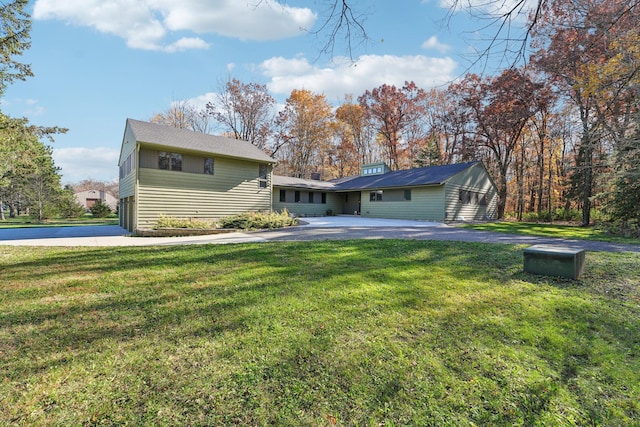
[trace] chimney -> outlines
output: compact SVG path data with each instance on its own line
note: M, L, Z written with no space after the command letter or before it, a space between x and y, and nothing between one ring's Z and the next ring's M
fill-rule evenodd
M320 180L320 172L312 172L311 175L311 179L314 180Z

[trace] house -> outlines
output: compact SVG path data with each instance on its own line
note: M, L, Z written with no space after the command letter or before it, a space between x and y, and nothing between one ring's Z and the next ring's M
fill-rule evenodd
M135 120L127 119L120 152L119 209L120 225L130 231L152 228L162 215L183 218L218 218L247 211L272 211L272 170L275 160L248 142Z
M397 171L392 171L383 163L375 163L361 166L361 175L327 181L307 180L277 176L273 176L273 210L287 209L291 213L302 216L324 215L328 213L339 214L357 214L367 217L440 221L467 220L481 220L495 218L497 213L497 189L481 161L440 166L434 166Z
M100 200L105 204L108 205L111 211L115 212L118 204L118 201L109 191L92 189L74 193L75 200L86 209L89 209L96 203Z
M184 218L213 219L248 211L279 211L285 209L298 216L316 216L338 214L354 214L368 217L441 221L466 220L482 220L496 217L497 205L497 190L482 162L474 162L392 171L383 163L375 163L362 166L360 175L325 181L278 176L271 174L276 160L248 142L140 121L127 119L120 155L119 208L120 225L130 231L152 228L161 216Z

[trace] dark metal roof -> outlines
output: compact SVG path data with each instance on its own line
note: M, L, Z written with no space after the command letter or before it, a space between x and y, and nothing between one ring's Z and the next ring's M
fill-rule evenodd
M432 185L440 185L445 183L448 179L474 165L480 162L475 161L471 162L439 166L433 166L390 172L380 175L358 176L342 178L330 181L335 184L334 190L341 191L375 189Z
M475 161L466 163L438 166L432 166L392 172L376 175L346 177L327 181L320 181L273 175L273 183L274 187L283 187L331 191L351 191L360 190L433 185L441 185L455 175L480 162Z
M228 157L258 161L268 163L276 163L276 160L271 157L257 147L246 141L206 134L159 124L151 123L127 118L127 123L134 135L136 141L165 147L198 152Z

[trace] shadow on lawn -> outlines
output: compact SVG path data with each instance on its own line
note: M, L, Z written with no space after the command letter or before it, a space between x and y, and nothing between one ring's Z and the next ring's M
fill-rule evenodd
M300 409L317 410L318 391L335 399L344 419L357 416L353 380L376 391L360 404L371 412L415 390L409 379L413 367L405 354L431 354L455 381L465 385L471 374L489 382L487 391L506 394L498 403L512 400L528 425L561 393L552 383L577 391L589 380L586 375L600 369L604 352L637 364L637 356L630 356L628 349L637 348L638 325L628 320L640 311L617 298L605 298L597 288L602 284L589 272L583 282L571 282L523 274L521 246L398 240L357 241L136 248L66 249L33 249L35 256L27 261L1 262L5 310L0 316L5 338L0 339L0 358L10 380L20 382L51 368L93 359L98 353L123 346L130 352L150 345L170 349L182 342L224 342L223 335L230 342L219 357L247 362L239 371L225 373L222 385L228 384L231 393L256 393L262 386L278 404L281 394L289 392ZM508 356L516 364L526 357L545 366L548 381L521 380L510 377ZM342 347L352 346L361 355L345 361L333 356ZM581 390L585 408L598 414L607 410L586 401L594 391ZM255 356L242 352L243 342L265 358L259 363L245 361ZM265 348L259 343L269 337L277 347ZM497 406L484 409L487 414L505 409ZM584 292L598 294L596 299L585 298ZM497 357L494 349L510 348Z

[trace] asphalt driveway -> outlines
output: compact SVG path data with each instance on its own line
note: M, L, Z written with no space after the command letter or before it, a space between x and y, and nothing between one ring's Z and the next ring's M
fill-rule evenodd
M629 245L592 241L560 239L506 234L466 229L433 222L396 220L341 216L333 217L301 218L301 225L284 229L183 237L159 237L147 238L133 237L124 229L118 226L86 226L0 229L0 245L21 246L154 246L196 244L212 244L283 241L339 240L352 239L395 239L432 240L519 244L551 244L594 251L625 252L640 252L640 245Z

